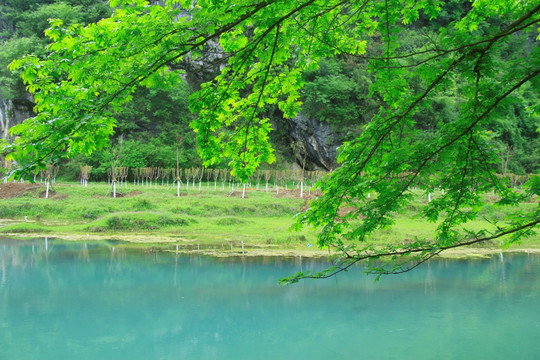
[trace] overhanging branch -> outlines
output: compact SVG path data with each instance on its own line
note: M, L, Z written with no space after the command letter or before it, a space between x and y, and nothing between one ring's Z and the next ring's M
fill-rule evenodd
M379 274L396 274L410 271L422 263L437 255L443 251L460 247L464 247L492 240L521 231L532 229L540 223L540 218L533 221L511 229L503 231L487 237L476 238L461 242L443 246L437 246L434 244L428 247L423 247L382 252L372 252L361 255L349 255L342 263L337 265L336 270L319 276L313 275L302 276L298 279L322 279L329 278L339 273L347 270L352 266L357 263L364 260L370 260L393 256L407 256L416 254L420 254L422 257L419 263L413 265L405 271L391 272L376 272Z

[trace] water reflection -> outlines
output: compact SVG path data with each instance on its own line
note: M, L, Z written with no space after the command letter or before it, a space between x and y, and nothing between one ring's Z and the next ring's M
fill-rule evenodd
M246 273L255 265L271 266L278 269L288 269L292 267L296 271L321 270L326 264L326 260L307 258L301 256L293 257L251 257L243 256L228 258L213 258L195 253L189 254L181 253L190 247L195 250L196 244L184 245L172 245L170 251L165 252L161 249L147 248L140 249L126 247L117 242L112 243L64 242L45 238L41 240L24 240L0 239L0 258L1 284L5 284L9 269L46 268L49 261L70 261L90 264L108 259L108 270L110 274L121 272L124 263L128 262L128 257L132 255L142 257L155 264L168 263L172 257L174 264L174 279L173 283L177 283L177 274L179 263L188 262L190 266L203 267L209 259L226 267L234 268L240 264L242 281L246 281ZM426 294L434 292L436 284L435 278L445 278L452 267L451 277L463 280L468 279L471 273L475 274L476 282L480 283L488 281L493 278L494 274L498 274L500 287L503 288L510 282L521 275L509 271L508 255L501 253L488 259L473 259L459 260L437 259L428 262L421 270L413 273L420 274L423 278L423 287ZM525 270L538 265L538 257L526 254L513 256L519 258ZM373 277L365 277L363 282L367 289L372 288ZM343 279L336 277L338 283ZM461 264L456 269L456 264Z
M431 263L429 260L426 265L427 267L424 290L426 294L433 293L434 289L433 275L432 272Z
M120 243L70 243L53 240L20 241L7 239L0 242L0 357L11 359L28 358L51 359L253 359L320 359L358 357L358 348L366 358L428 358L444 349L449 358L513 358L519 353L524 358L540 358L536 343L540 320L535 315L540 305L540 256L496 254L492 259L437 260L404 275L383 278L375 284L372 277L359 273L360 267L327 281L305 281L293 286L277 286L277 279L297 271L318 270L324 266L323 260L303 258L252 257L216 258L194 254L181 254L175 244L165 251L127 248Z

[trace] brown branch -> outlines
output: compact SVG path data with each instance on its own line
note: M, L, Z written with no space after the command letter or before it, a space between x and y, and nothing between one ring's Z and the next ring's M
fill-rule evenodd
M280 25L278 24L276 28L276 35L271 54L266 70L265 76L256 102L254 105L253 112L247 124L245 132L244 152L243 157L243 162L246 166L245 158L247 150L247 147L249 131L250 126L254 119L257 112L257 107L258 107L265 89L269 73L273 63L274 56L276 52L279 36Z
M391 57L390 59L403 59L435 51L439 53L423 60L412 64L407 65L391 66L390 69L399 69L416 67L451 53L457 52L486 43L490 43L494 40L496 41L504 37L508 36L533 25L540 22L540 18L518 27L509 27L502 32L490 38L482 40L469 44L461 45L461 46L446 50L440 49L432 49L400 56ZM386 58L374 58L358 56L353 54L348 54L351 56L371 60L386 60ZM370 69L383 69L388 68L385 66L375 66Z
M309 279L323 279L331 277L349 268L360 261L372 259L377 259L390 256L403 256L420 253L424 256L428 256L423 262L445 250L454 249L454 248L468 246L496 239L506 235L512 234L524 230L530 230L540 223L540 219L538 219L515 228L501 232L491 236L480 238L476 238L471 240L444 246L438 246L424 247L385 252L383 253L369 253L364 255L358 256L353 255L342 263L342 266L338 265L339 269L332 272L333 273L322 275L323 276L309 275L302 278ZM412 269L421 264L419 264L410 269ZM389 272L385 274L394 274Z

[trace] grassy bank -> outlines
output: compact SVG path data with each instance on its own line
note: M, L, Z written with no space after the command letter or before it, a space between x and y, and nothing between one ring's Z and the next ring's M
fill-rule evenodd
M201 190L183 187L180 198L176 196L176 188L158 185L150 187L129 185L118 189L118 198L112 198L112 187L106 184L89 184L86 189L77 183L54 185L49 199L43 198L44 186L28 186L25 192L15 192L16 198L5 194L0 202L1 233L29 236L42 235L67 239L120 239L138 243L151 243L186 244L197 245L198 249L237 250L243 246L253 254L270 251L316 254L315 232L309 228L297 233L289 231L294 216L309 204L307 198L300 198L298 189L289 190L281 189L277 195L275 188L268 192L248 188L245 198L241 198L241 189L234 191L226 186L224 192L219 186L215 191L213 184L203 184ZM417 199L404 213L398 215L395 228L380 231L374 238L375 243L389 242L394 243L430 235L436 225L415 217L422 202L426 201L424 194L419 192L415 195ZM479 220L467 225L473 230L489 225L487 221L500 221L520 209L513 207L500 207L490 204L480 215L487 220ZM540 249L540 238L525 239L521 248ZM497 243L481 244L483 249L492 250L497 248ZM537 204L521 204L521 208L530 208Z

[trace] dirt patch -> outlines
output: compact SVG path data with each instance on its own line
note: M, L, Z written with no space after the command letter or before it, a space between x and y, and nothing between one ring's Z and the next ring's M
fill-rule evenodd
M29 192L33 192L39 188L43 186L41 185L29 183L2 183L0 186L0 198L3 199L14 198L19 197Z
M274 194L273 196L277 198L290 197L297 197L295 193L296 190L289 190L281 189L281 187L277 193L275 189L273 190ZM298 198L299 196L299 189L298 191Z
M340 207L337 214L338 217L343 217L357 210L356 208L352 207ZM306 212L310 207L310 203L306 200L301 208L301 212ZM365 218L361 215L357 215L357 219L361 219Z
M242 196L242 191L236 191L226 194L227 197L234 197L241 198ZM245 194L244 192L244 198L248 198L247 190Z
M57 192L53 190L49 190L48 196L50 197L48 198L51 198L57 195ZM46 196L46 191L42 191L39 195L40 198L45 198Z
M540 202L540 197L535 195L533 195L532 198L527 201L529 203L536 203Z
M134 191L132 191L128 193L126 193L116 192L116 198L132 197L137 196L142 194L142 192L138 190ZM113 192L111 192L106 196L109 197L114 197L114 196ZM97 195L98 196L94 195L96 197L101 197L103 196Z
M65 194L66 193L62 194L57 194L53 197L51 198L54 200L61 200L65 199L69 197L69 194Z
M308 189L304 188L304 190L301 197L301 190L299 189L295 189L287 190L279 188L279 193L276 193L275 189L273 190L274 194L274 197L279 198L287 197L298 198L302 198L310 200L322 195L321 191L318 189L314 190L310 192Z

